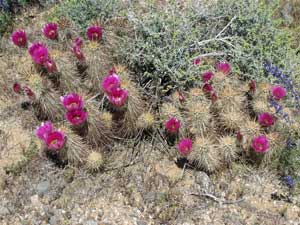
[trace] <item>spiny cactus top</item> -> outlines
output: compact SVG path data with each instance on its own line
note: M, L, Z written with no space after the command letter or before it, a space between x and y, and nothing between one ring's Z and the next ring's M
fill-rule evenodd
M11 36L11 39L13 43L14 44L19 47L26 47L27 43L27 38L26 34L24 30L16 30L18 31L14 31Z
M181 126L181 124L179 120L173 117L172 117L165 123L165 127L168 132L173 133L177 133L179 130Z
M192 150L192 140L188 138L185 138L181 140L177 146L179 151L183 156L187 156Z
M115 88L117 89L113 89L111 93L108 95L108 99L112 105L117 106L115 107L120 107L124 106L127 100L128 96L128 91L120 88Z
M267 151L269 148L269 142L266 136L262 135L263 136L258 136L253 138L252 143L252 147L255 151L259 153L263 153L267 152Z
M81 109L75 109L77 110L68 111L66 114L66 119L73 125L79 125L83 124L86 120L88 115L88 113Z
M84 107L84 102L82 98L82 97L75 93L72 93L61 97L60 99L62 104L67 111L71 111L81 109Z
M280 100L286 96L286 91L284 87L283 89L283 87L279 85L274 85L276 86L273 86L271 90L272 94L272 95L276 100Z
M114 73L112 74L107 76L103 79L101 84L103 91L107 93L108 94L109 94L113 91L112 90L120 87L120 80L119 76Z
M49 39L54 40L58 38L58 25L55 23L50 23L46 24L43 28L42 31L45 37Z
M53 150L58 150L62 149L65 143L66 138L65 137L64 133L61 131L54 131L48 134L46 140L45 138L45 142L46 144L48 149Z
M258 120L261 126L268 127L272 126L274 123L274 118L271 114L267 113L263 113L258 116Z
M202 73L202 81L205 83L212 79L213 75L214 75L213 72L209 71L205 71L207 72Z
M218 72L221 72L227 75L229 75L231 72L231 67L229 63L224 62L220 62L216 64L216 68Z
M103 28L99 26L95 25L96 26L92 26L88 27L87 32L88 33L86 33L89 40L93 41L97 41L101 40L103 32Z
M43 122L36 130L36 136L40 139L44 141L45 141L48 135L52 132L54 128L52 122L48 121L47 122Z

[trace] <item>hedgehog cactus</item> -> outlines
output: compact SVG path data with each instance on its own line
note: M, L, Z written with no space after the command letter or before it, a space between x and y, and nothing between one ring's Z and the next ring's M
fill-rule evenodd
M276 157L278 152L285 148L286 143L284 140L284 136L278 132L271 132L268 134L266 134L266 137L269 143L269 147L268 151L264 154L264 156L262 160L262 163L266 164L270 164L274 159L274 157Z
M58 121L63 119L63 109L57 100L59 99L59 94L54 90L49 87L51 85L48 85L46 80L44 80L39 76L41 75L33 74L28 78L28 82L30 89L26 87L27 91L27 93L25 89L25 91L30 100L31 100L34 112L37 117L38 118L42 120L49 119L53 121ZM33 99L32 96L32 92L35 96Z
M218 139L218 143L217 147L219 150L219 151L223 158L223 162L224 161L228 164L229 164L236 160L240 151L240 149L237 145L237 141L236 137L232 136L223 136Z
M154 128L155 126L155 119L154 115L150 112L147 112L143 113L138 117L137 122L137 127L142 130L150 130Z
M239 130L241 125L245 122L244 113L233 108L232 108L220 113L218 120L219 123L222 129L223 128L225 130L235 132Z
M98 151L92 151L88 156L86 162L86 168L91 172L95 172L101 170L104 166L104 159L102 153L101 153Z
M193 149L191 153L188 156L189 161L199 169L203 169L208 172L213 172L220 168L222 165L222 157L219 151L219 150L214 142L213 142L211 137L197 137L193 145Z
M252 141L253 137L259 135L261 132L261 128L259 124L255 121L250 119L251 118L247 118L245 119L244 119L240 126L240 133L242 134L243 138L243 148L248 150L249 149L251 148Z
M212 116L210 112L210 105L205 102L200 102L187 100L189 101L186 104L187 111L186 114L187 122L189 127L189 131L194 135L202 135L207 131L210 126L212 118Z

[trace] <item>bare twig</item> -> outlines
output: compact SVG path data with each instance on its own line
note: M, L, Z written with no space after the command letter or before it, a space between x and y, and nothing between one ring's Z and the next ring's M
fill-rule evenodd
M244 198L239 199L234 201L229 201L222 199L218 198L215 196L211 194L207 193L202 193L198 194L194 193L191 193L191 195L199 197L203 197L202 196L212 199L212 200L221 204L234 204L239 203L245 200Z
M226 26L217 34L215 38L217 39L226 29L230 26L237 17L235 15Z

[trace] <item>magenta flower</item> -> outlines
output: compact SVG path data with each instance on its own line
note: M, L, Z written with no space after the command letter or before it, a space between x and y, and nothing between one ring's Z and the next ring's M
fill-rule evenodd
M284 87L283 89L283 87L279 85L276 85L271 89L272 95L276 100L280 100L286 96L286 91Z
M16 83L13 84L13 90L16 94L20 94L22 92L22 88L20 84L16 82Z
M165 123L165 127L168 132L173 133L177 133L181 126L181 125L180 121L173 117L172 117Z
M31 56L33 61L37 64L41 65L47 61L49 56L48 50L44 44L42 43L34 43L30 46L29 51L29 52Z
M35 51L37 49L41 47L42 47L46 48L45 44L40 42L36 42L32 43L29 47L28 51L31 56L33 56L33 54Z
M192 150L192 140L187 138L185 138L181 140L177 146L179 151L183 156L187 156Z
M77 110L69 111L67 112L65 116L68 121L73 125L80 125L84 123L87 119L88 113L81 109L75 109Z
M180 103L184 103L185 102L185 98L183 94L182 93L178 91L178 94Z
M40 139L44 141L46 140L49 134L49 133L53 132L53 126L52 122L48 121L47 122L43 122L36 130L36 136Z
M263 113L258 116L258 120L261 126L268 127L273 125L274 123L274 118L271 114L267 113Z
M218 100L218 98L217 93L215 92L216 91L212 92L210 97L213 104L214 103Z
M99 41L102 37L103 32L103 28L99 26L95 26L97 25L88 27L87 32L87 36L89 40L94 41Z
M80 110L84 107L84 103L82 97L75 93L72 93L65 96L62 96L60 99L62 104L67 111Z
M252 147L256 152L260 153L264 153L268 150L269 146L269 142L266 136L256 136L258 137L254 137L252 141Z
M74 39L73 43L73 47L77 46L78 47L82 47L83 43L83 41L81 37L78 37Z
M18 31L14 31L11 36L11 39L14 44L19 47L26 47L27 43L27 38L26 34L24 30L16 30Z
M256 89L256 81L254 80L252 80L250 84L250 91L253 95L255 93Z
M83 52L82 52L80 47L78 46L73 46L72 51L76 57L79 61L83 61L85 58Z
M213 90L212 84L211 86L209 83L206 83L204 84L202 89L204 93L211 93Z
M120 79L118 75L114 74L110 75L109 75L103 78L102 83L101 85L104 92L108 93L108 94L112 92L112 90L120 87Z
M24 88L23 86L23 89L28 98L32 101L36 100L36 95L35 94L29 87L25 86Z
M58 25L55 23L50 23L46 24L43 28L42 31L45 37L52 40L57 39L58 35Z
M237 131L236 136L237 139L240 143L243 139L243 136L240 131Z
M63 132L59 131L54 131L50 133L49 133L46 138L45 140L46 146L47 144L48 149L53 150L58 150L62 149L65 143L65 136Z
M217 62L216 68L218 72L221 72L227 75L230 74L231 70L231 67L229 63L223 62L219 62L218 64Z
M109 71L108 75L109 73L109 75L113 75L117 73L116 70L117 69L113 66Z
M108 96L108 100L109 100L111 104L117 107L122 107L126 103L128 96L128 91L120 88L116 88L111 91Z
M194 60L193 59L193 64L196 65L200 65L201 61L201 60L202 59L198 58Z
M54 60L53 60L49 58L43 63L45 64L43 64L45 68L46 68L49 73L52 73L57 72L57 68L55 63Z
M214 76L213 72L209 71L207 71L203 73L202 76L202 81L205 83L212 79L213 75Z

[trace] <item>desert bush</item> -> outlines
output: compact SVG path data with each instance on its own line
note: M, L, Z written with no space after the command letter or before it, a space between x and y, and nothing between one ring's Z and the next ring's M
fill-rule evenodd
M71 21L75 23L81 32L84 32L85 30L91 22L97 19L103 22L117 14L119 10L121 5L119 0L66 0L68 1L63 1L59 4L55 6L53 13L50 16L51 20L58 21L62 17L67 17Z
M201 5L194 1L189 1L184 4L172 3L160 6L147 2L145 7L139 11L134 8L129 8L128 21L132 27L135 35L125 40L119 52L122 58L136 74L144 85L150 80L166 92L173 88L191 87L199 77L197 68L193 67L192 63L195 58L203 56L211 56L217 59L226 59L232 63L233 70L247 78L264 79L269 80L273 79L264 72L263 63L267 61L272 62L288 71L294 70L292 75L296 74L295 64L297 57L291 45L291 37L288 31L280 28L281 21L273 17L277 4L277 0L267 4L262 1L239 0L235 1L227 0L223 1L203 1Z
M3 11L5 10L0 10L0 39L2 36L9 28L13 23L13 17L10 13Z

